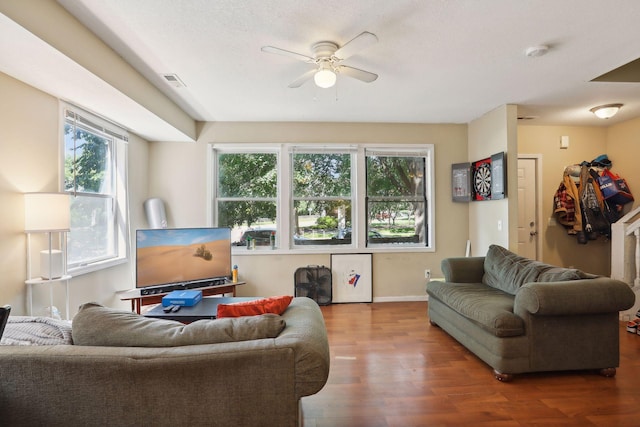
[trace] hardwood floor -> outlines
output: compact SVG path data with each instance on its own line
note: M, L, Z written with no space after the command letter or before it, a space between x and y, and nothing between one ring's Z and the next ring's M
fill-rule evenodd
M336 304L322 307L327 327L331 351L331 368L328 383L317 395L302 398L302 404L305 427L362 427L461 426L467 425L501 427L538 426L640 426L640 336L626 332L625 324L621 323L621 362L615 378L606 378L591 372L542 373L519 375L510 383L502 383L494 379L490 368L439 328L428 325L427 302L401 302L403 303Z

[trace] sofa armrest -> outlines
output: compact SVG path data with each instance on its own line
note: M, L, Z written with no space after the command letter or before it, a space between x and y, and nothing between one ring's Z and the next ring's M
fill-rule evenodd
M322 313L317 303L308 297L296 297L292 302L282 316L285 320L287 325L280 335L274 339L275 346L279 348L292 348L295 356L295 390L298 398L311 395L321 390L324 386L328 378L330 365L330 354L327 333Z
M441 269L444 275L446 282L463 283L481 283L484 273L484 261L485 257L457 257L443 259L441 263Z
M521 315L525 312L537 315L573 315L617 312L631 308L635 301L635 295L628 285L623 282L605 277L599 277L594 279L587 279L553 282L538 282L525 284L516 293L514 305L514 313Z

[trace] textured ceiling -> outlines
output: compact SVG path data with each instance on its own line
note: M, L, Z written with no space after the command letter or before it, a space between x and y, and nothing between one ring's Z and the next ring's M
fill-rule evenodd
M534 117L526 123L592 125L609 124L640 116L640 83L595 82L591 80L640 57L640 0L619 0L614 3L597 0L395 0L330 0L320 1L280 0L58 0L67 9L197 121L315 121L449 123L466 123L503 104L518 104L520 116ZM287 57L261 52L261 46L270 45L311 56L312 43L327 40L343 45L364 30L378 35L378 43L346 60L344 64L377 73L380 78L369 84L340 75L334 89L319 89L311 81L296 90L286 86L309 69L310 65ZM625 104L619 115L606 122L597 119L588 111L592 106L613 103ZM550 46L548 54L534 58L524 55L528 47L542 44ZM166 73L175 73L187 87L173 88L161 76Z

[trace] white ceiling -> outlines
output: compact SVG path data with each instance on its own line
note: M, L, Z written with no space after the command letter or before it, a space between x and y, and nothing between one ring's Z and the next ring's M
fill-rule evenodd
M57 0L192 117L202 121L306 121L357 122L466 123L503 104L518 104L520 116L534 116L526 124L608 125L640 116L640 83L606 83L589 81L640 56L640 0L618 0L614 3L595 0L347 0ZM342 45L365 30L377 35L379 42L343 63L379 74L378 80L368 84L340 75L335 89L318 89L311 81L296 90L286 86L309 69L310 65L290 58L261 52L261 46L270 45L311 56L311 44L325 39ZM606 121L597 119L588 111L592 106L616 102L625 104L618 116ZM551 47L547 55L531 59L524 54L527 48L541 43ZM187 87L173 88L162 79L162 74L175 72Z

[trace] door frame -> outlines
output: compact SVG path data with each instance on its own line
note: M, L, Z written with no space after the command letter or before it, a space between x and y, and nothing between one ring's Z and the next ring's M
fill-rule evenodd
M517 160L524 159L531 159L535 160L535 178L536 192L535 203L536 219L538 232L535 236L537 240L536 251L536 259L541 262L543 253L542 248L542 241L541 237L544 231L546 233L546 224L543 220L543 212L542 208L543 204L542 192L542 154L522 154L518 153Z

